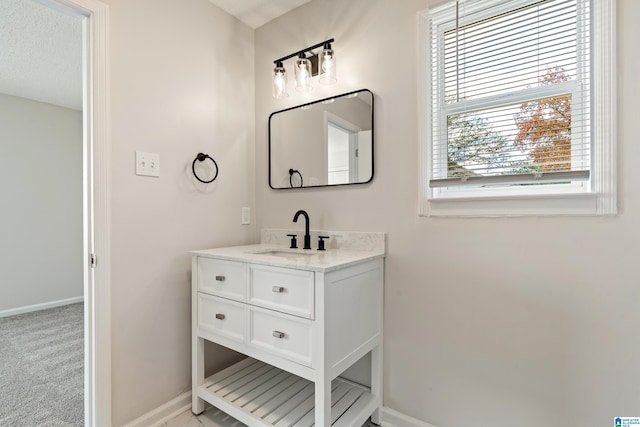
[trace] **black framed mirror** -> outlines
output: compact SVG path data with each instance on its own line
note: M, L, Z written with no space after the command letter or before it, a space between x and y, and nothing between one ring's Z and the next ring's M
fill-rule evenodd
M374 97L372 92L366 88L294 107L272 113L269 118L269 186L274 189L286 189L361 184L370 182L374 176L373 150L374 144L373 127Z

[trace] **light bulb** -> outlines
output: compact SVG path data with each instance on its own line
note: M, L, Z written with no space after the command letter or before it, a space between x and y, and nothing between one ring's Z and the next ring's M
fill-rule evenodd
M336 67L334 51L331 48L330 43L325 43L324 48L321 54L321 69L323 73L319 80L320 84L327 85L333 84L337 82L336 73Z
M295 63L295 68L296 90L304 92L308 92L312 89L311 82L311 63L304 55L304 53L301 53Z
M286 89L287 83L287 76L286 71L281 62L277 62L275 67L273 71L273 75L272 92L274 98L279 99L288 96Z

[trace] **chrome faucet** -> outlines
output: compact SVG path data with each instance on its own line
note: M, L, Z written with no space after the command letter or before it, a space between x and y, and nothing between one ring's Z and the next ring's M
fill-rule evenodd
M297 222L299 215L303 215L306 221L305 228L304 242L304 246L303 249L311 249L311 239L309 229L309 216L307 212L303 210L298 210L295 214L293 220L293 222Z

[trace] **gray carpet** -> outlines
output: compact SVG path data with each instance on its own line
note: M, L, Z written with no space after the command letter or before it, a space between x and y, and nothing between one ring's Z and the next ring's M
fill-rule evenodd
M79 303L0 319L0 427L60 427L83 426L84 406L83 313L83 304Z

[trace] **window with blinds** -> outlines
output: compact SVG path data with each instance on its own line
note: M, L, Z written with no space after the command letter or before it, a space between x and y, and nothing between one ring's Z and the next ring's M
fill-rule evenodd
M460 0L449 2L429 15L431 88L430 167L428 183L434 197L444 197L565 192L576 193L589 191L591 168L590 0L502 0Z

